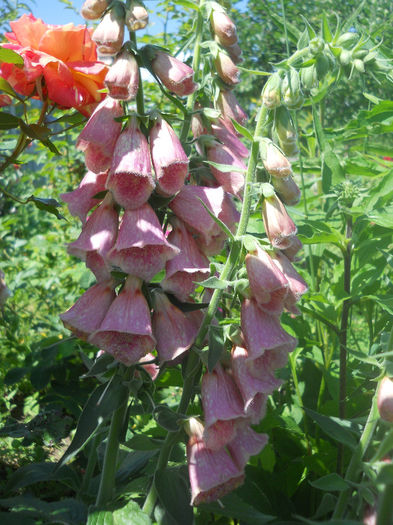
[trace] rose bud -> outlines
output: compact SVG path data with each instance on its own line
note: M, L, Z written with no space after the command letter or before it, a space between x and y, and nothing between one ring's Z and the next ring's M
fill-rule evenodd
M275 194L271 197L265 197L263 201L262 213L265 230L270 242L274 248L285 249L291 245L293 238L297 232L296 226L286 211L285 207Z
M284 303L288 293L288 282L285 276L277 266L267 252L258 246L256 250L246 255L245 261L250 287L252 297L257 301L260 307L268 313L277 314L283 313Z
M187 455L189 475L192 495L191 504L196 506L202 503L208 503L216 500L222 497L236 488L244 482L244 469L239 467L234 461L229 453L223 448L219 450L215 451L210 450L206 445L203 439L203 425L195 418L190 418L186 423L185 430L190 437L187 447Z
M108 0L85 0L85 1L81 9L81 16L87 20L95 20L100 18L108 6Z
M228 16L225 12L214 10L211 15L210 20L211 25L212 29L218 40L221 45L226 46L230 46L236 43L238 39L236 31L236 27L232 20Z
M231 120L232 119L239 123L239 124L243 125L248 121L248 117L238 102L235 95L229 90L221 91L218 100L218 107L221 111L224 122L228 125L230 130L235 133Z
M280 198L283 203L289 206L294 206L298 204L301 198L301 191L291 176L283 178L272 177L272 183L276 191Z
M225 52L219 51L217 56L214 60L215 67L220 78L227 84L231 85L235 85L239 83L240 79L239 80L240 71L234 63L229 55Z
M152 333L149 307L141 289L142 281L134 276L129 276L126 281L124 287L112 303L98 329L90 336L88 340L91 344L95 345L113 355L115 359L128 366L139 362L141 358L153 350L156 343Z
M114 120L117 117L123 116L123 110L119 101L115 100L110 97L106 97L97 107L89 119L79 136L77 141L76 148L84 152L86 165L89 170L95 173L100 173L105 171L110 167L116 143L121 131L121 123Z
M145 28L149 20L149 16L147 11L144 6L137 1L133 0L128 8L126 8L125 22L129 31L134 31Z
M287 158L283 154L280 150L273 142L269 140L260 143L261 156L264 166L266 170L271 176L276 177L287 177L293 174L292 170L291 165Z
M107 181L106 186L112 193L117 203L121 206L127 209L136 209L143 205L149 198L155 186L152 174L152 170L149 147L148 143L144 135L140 130L136 118L132 117L127 128L121 133L116 143L112 160L112 164Z
M123 50L116 58L116 60L110 68L105 78L104 83L108 90L110 96L115 99L124 100L130 100L135 98L137 94L139 86L139 70L137 62L134 55L126 50Z
M170 125L164 119L159 118L150 131L150 143L151 155L157 180L158 192L166 196L170 196L175 194L183 187L185 178L188 172L188 158L184 151L179 139Z
M100 55L114 55L118 53L122 46L124 38L124 9L122 4L116 3L105 15L95 30L92 36L92 40L97 43L97 50Z
M269 78L265 84L262 95L262 100L264 105L269 109L275 109L281 105L281 87L282 79L278 73L273 73Z
M168 90L179 96L184 96L189 95L194 92L197 87L193 80L194 73L193 69L176 58L161 51L156 51L156 55L152 62L152 68L154 73L160 80Z
M386 421L393 422L393 383L391 379L386 376L382 380L379 389L377 399L377 404L380 417Z

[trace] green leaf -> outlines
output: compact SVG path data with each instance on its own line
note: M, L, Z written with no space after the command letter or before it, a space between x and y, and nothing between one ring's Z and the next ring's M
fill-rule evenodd
M222 326L210 325L208 333L209 348L208 357L208 369L211 373L221 356L224 348L224 331Z
M190 0L176 0L176 5L180 5L184 7L192 9L198 12L199 10L199 6Z
M117 508L110 506L103 508L90 507L87 521L87 525L153 525L148 515L142 511L138 504L134 501L130 500L123 508Z
M370 463L373 463L382 459L393 449L393 427L383 439L379 446L379 447L374 456L371 458Z
M208 164L212 166L218 170L224 173L235 172L245 173L246 170L244 168L240 168L235 166L224 164L216 163L212 161L205 160L204 163Z
M210 277L204 281L197 283L200 285L206 288L219 289L223 290L230 286L231 282L226 280L222 280L216 277L216 276L212 276Z
M0 91L2 91L7 94L13 97L18 99L19 101L23 101L19 96L13 89L12 87L4 78L0 77Z
M234 240L234 237L232 233L225 223L218 218L199 197L198 198L205 209L210 216L216 223L226 234L230 239Z
M269 72L261 71L245 68L241 66L237 66L239 70L246 73L255 75L260 76L269 76L273 73Z
M154 478L154 482L160 502L166 511L176 524L181 525L192 525L194 521L193 518L193 510L190 504L190 492L186 478L178 468L168 468L157 471Z
M74 437L69 447L60 460L59 465L62 466L79 452L93 436L98 427L112 415L113 411L120 407L127 400L128 390L121 380L118 376L114 376L110 382L105 384L99 385L90 396L80 416Z
M20 467L10 478L7 485L7 491L15 491L33 484L44 481L46 482L53 481L62 482L75 488L79 486L79 478L74 470L67 466L63 466L57 469L57 463L33 463Z
M0 112L0 130L6 130L16 128L20 126L21 120L17 117L9 113L5 112Z
M267 515L257 510L252 506L244 502L240 497L233 493L220 499L220 504L216 502L208 504L202 504L198 507L204 511L228 517L232 519L235 518L248 525L263 525L270 522L274 519L274 516Z
M352 432L348 428L348 422L332 417L323 415L316 412L308 408L304 407L305 412L309 415L328 436L334 440L344 444L352 449L356 448L357 442Z
M171 432L175 432L178 431L184 419L187 419L187 417L172 410L165 405L159 405L154 408L153 416L154 418L160 426Z
M364 298L362 299L370 299L374 301L384 310L390 314L393 315L393 296L382 296L370 295L366 295L362 297Z
M114 359L109 353L105 353L97 359L93 364L87 373L84 374L80 377L84 378L91 377L95 377L103 374L107 371L109 367L115 363Z
M18 66L24 66L24 61L22 57L17 53L13 50L2 47L0 47L0 63L9 63L14 64Z
M10 386L14 384L19 382L29 371L30 369L27 367L15 367L8 371L5 377L4 378L4 384Z
M59 212L57 208L61 206L55 199L51 199L39 198L33 195L28 198L26 202L33 202L37 208L43 211L50 213L54 215L59 219L65 219L65 217Z
M333 38L328 22L328 20L325 12L323 12L322 17L322 35L323 37L326 42L331 42Z
M393 464L386 464L381 467L381 469L379 472L376 480L376 484L378 484L393 485Z
M318 479L309 483L314 487L320 490L329 491L341 491L345 490L349 488L348 484L342 477L335 473L331 473Z
M253 136L249 131L249 130L237 122L236 120L232 119L231 120L233 125L236 130L236 131L249 140L252 141L254 140Z

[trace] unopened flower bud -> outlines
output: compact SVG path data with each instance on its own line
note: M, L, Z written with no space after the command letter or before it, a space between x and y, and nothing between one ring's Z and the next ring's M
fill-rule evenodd
M281 89L283 103L290 109L299 109L302 105L304 100L303 95L301 91L300 80L300 76L297 70L291 68L290 72L286 75L282 82Z
M235 44L237 41L236 27L232 20L224 12L218 11L212 11L210 22L213 30L219 41L223 46L229 46Z
M296 140L296 131L289 111L286 107L282 106L277 108L274 115L274 127L280 142L282 141L286 142L287 141Z
M310 41L309 46L309 47L311 54L315 56L321 53L324 49L325 45L324 41L320 38L319 37L315 37Z
M283 204L276 195L269 198L265 198L263 202L262 215L266 233L273 247L281 249L286 249L291 245L293 237L297 234L297 228L287 212Z
M359 39L359 35L357 33L353 32L346 32L339 36L336 42L337 47L338 46L342 46L347 49L351 48L354 43Z
M351 51L344 49L343 49L339 56L340 63L345 66L349 64L352 58L352 55Z
M140 2L133 0L130 5L126 10L126 14L125 19L127 27L130 31L134 31L145 28L148 23L149 19L148 13L146 9Z
M229 55L225 52L219 51L217 56L214 61L217 72L220 78L227 84L232 85L237 85L240 81L239 76L240 72Z
M301 192L299 188L291 176L283 178L272 177L272 183L275 189L283 203L289 206L294 206L299 203L301 196Z
M179 96L184 96L189 95L194 92L197 87L193 80L194 73L193 69L176 58L161 51L156 51L156 55L152 62L152 68L154 72L167 89Z
M281 87L282 79L278 73L275 73L270 76L265 85L263 90L262 97L263 104L269 109L273 109L281 105Z
M291 165L287 158L283 154L277 146L271 141L267 142L261 142L261 154L264 166L266 170L271 176L276 177L287 177L292 175L292 170Z
M122 4L116 3L106 14L93 33L92 38L96 43L98 53L104 55L114 55L118 53L122 47L124 36L124 9Z
M381 418L389 422L393 422L393 381L386 376L382 380L379 388L377 400L377 404L379 413Z
M221 91L218 100L218 107L222 113L223 119L228 124L233 128L231 121L232 119L239 123L243 125L247 122L248 118L246 114L231 90L227 90L225 91Z
M310 90L318 85L318 80L317 73L315 65L313 65L308 67L302 68L300 73L302 85L305 89Z
M363 60L356 58L353 62L353 64L356 70L360 72L360 73L364 73L365 72L365 68Z
M108 6L108 0L85 0L85 1L81 9L81 16L87 20L95 20L100 18Z
M105 78L104 84L108 89L110 97L121 100L131 100L135 98L139 87L139 69L134 55L125 50L124 49L117 57L114 63L110 68Z
M229 55L235 64L239 64L243 62L242 53L242 51L238 43L226 47L226 49Z

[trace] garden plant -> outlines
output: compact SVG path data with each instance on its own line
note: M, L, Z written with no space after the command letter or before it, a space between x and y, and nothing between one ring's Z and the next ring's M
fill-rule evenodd
M34 16L34 4L7 1L0 9L2 36L0 51L0 213L1 473L0 520L5 524L171 525L331 523L393 525L393 289L390 277L393 264L393 100L392 5L385 0L356 3L322 2L175 0L86 0L81 6L61 0L80 17L80 24L49 24ZM164 32L151 34L151 18L162 20Z

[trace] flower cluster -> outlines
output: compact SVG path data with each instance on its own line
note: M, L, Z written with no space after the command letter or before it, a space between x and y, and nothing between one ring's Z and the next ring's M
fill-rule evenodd
M183 359L198 335L203 317L201 310L183 311L178 304L196 302L196 285L210 276L209 257L220 253L224 248L228 229L234 233L239 217L236 204L241 202L244 189L245 160L249 155L236 130L236 123L244 124L247 118L231 90L239 73L233 60L239 59L235 26L220 6L210 14L211 29L220 47L219 59L214 61L221 88L213 111L213 121L206 121L202 97L197 98L191 124L198 153L205 156L211 167L195 174L189 172L189 160L175 131L163 117L152 113L148 124L136 114L124 114L125 102L138 97L140 77L137 57L123 41L125 24L131 30L141 29L147 18L136 1L126 8L120 3L87 0L81 11L88 18L103 17L93 35L100 55L115 56L104 80L109 94L97 107L79 136L76 147L84 153L87 172L77 189L62 195L72 214L82 221L82 230L78 238L68 246L68 252L84 261L97 280L60 319L78 337L89 342L128 367L155 357L160 364L175 365ZM251 427L263 418L267 398L280 384L274 370L285 365L288 354L296 345L296 340L281 327L280 316L284 309L294 314L298 312L296 303L307 287L290 262L299 246L295 227L271 185L263 205L263 220L272 249L268 251L258 246L245 257L250 287L241 304L241 335L229 356L203 375L201 390L204 424L194 418L187 422L186 429L190 436L187 450L193 505L214 500L238 486L244 479L244 470L249 457L260 452L267 440L267 436L256 433ZM151 59L151 70L167 89L180 97L194 92L197 87L190 67L161 50L154 50ZM270 140L261 150L266 172L278 181L277 191L285 202L292 203L298 197L289 161ZM237 69L235 81L228 69Z

